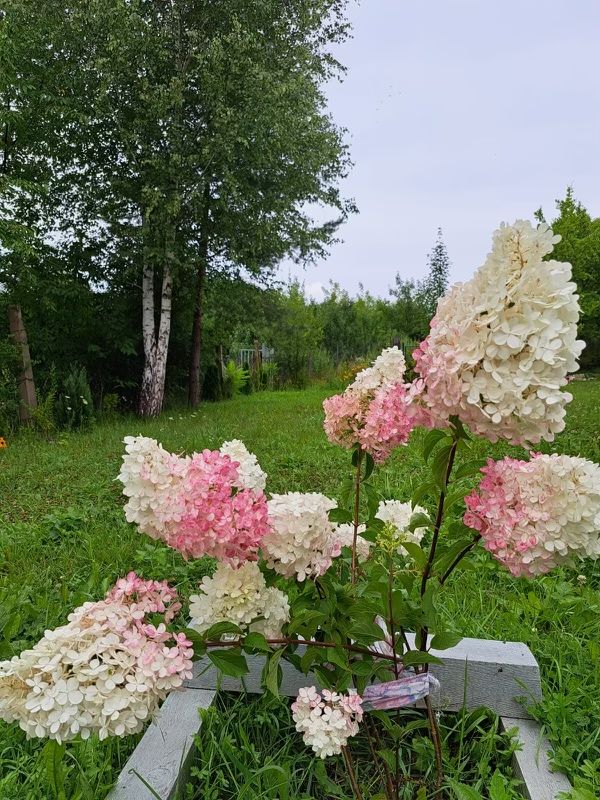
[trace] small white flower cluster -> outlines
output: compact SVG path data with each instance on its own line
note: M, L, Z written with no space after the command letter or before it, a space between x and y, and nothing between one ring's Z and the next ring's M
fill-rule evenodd
M220 451L222 454L227 455L237 464L238 477L237 488L242 489L247 489L255 491L264 491L266 484L266 480L267 476L258 463L256 455L250 452L241 440L235 439L226 442L221 446Z
M189 458L185 458L169 453L154 439L141 436L134 437L129 436L124 439L126 447L118 479L123 485L123 493L128 499L124 509L127 521L137 524L140 531L157 539L170 522L179 521L183 509L176 501L182 486L189 462Z
M296 576L300 582L308 577L322 575L330 567L333 558L340 554L341 546L335 534L335 525L329 520L328 512L337 505L334 501L319 493L305 493L294 492L285 494L274 494L268 504L269 521L272 529L263 538L261 544L262 554L268 566L286 577Z
M0 719L10 722L17 721L28 737L46 737L65 742L79 736L84 739L96 732L101 739L139 732L147 719L154 714L169 691L180 686L191 674L193 649L184 634L171 634L162 622L156 627L144 621L148 612L158 612L176 596L164 583L142 581L131 572L103 601L86 603L69 614L68 624L46 632L43 639L32 648L8 661L0 662ZM142 597L138 603L133 595L139 592Z
M225 563L220 563L212 577L204 577L200 585L201 594L190 596L190 627L202 633L218 622L230 622L241 628L244 633L253 631L261 633L267 638L277 638L281 636L283 625L289 621L289 604L286 595L275 587L268 587L257 563L248 561L237 568Z
M362 524L358 526L356 541L356 552L359 563L365 562L369 557L372 543L359 534L365 531L366 526ZM338 524L335 530L335 535L338 539L341 547L347 547L352 548L354 540L354 528L353 524L348 523Z
M426 513L425 509L419 506L412 507L411 502L403 502L396 500L383 500L379 505L376 515L377 518L390 525L395 529L395 534L394 538L398 543L398 554L407 556L408 554L401 542L411 542L419 545L427 529L422 527L411 531L408 528L413 515L419 513Z
M579 310L576 286L571 280L571 264L543 259L560 239L546 224L534 228L530 222L520 220L511 226L503 225L494 234L492 251L474 277L465 284L458 284L440 301L427 339L415 352L416 370L423 377L424 390L423 399L432 414L431 424L441 428L455 414L475 432L493 441L503 438L515 444L551 439L564 428L565 405L573 398L561 389L567 382L568 373L576 371L584 343L576 339Z
M300 689L296 700L291 706L293 718L298 732L302 733L304 742L321 758L339 754L350 738L357 734L363 716L362 699L356 692L351 692L346 696L323 689L320 695L313 686Z
M406 365L403 352L395 346L383 350L381 354L377 357L371 366L359 372L348 388L359 393L370 393L381 387L403 382Z

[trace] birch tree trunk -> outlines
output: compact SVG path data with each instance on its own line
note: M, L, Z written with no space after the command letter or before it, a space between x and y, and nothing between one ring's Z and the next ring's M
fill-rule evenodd
M142 282L142 322L144 357L144 367L139 408L140 415L144 417L153 417L161 413L164 399L167 358L170 333L173 278L169 263L166 259L164 264L159 319L157 328L155 316L154 280L155 276L154 267L146 262L144 266Z

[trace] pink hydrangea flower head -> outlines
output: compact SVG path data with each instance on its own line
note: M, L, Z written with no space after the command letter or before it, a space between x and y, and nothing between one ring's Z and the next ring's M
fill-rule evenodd
M376 463L381 463L386 460L394 449L399 446L405 445L415 424L415 417L408 410L410 399L406 386L401 383L395 383L388 386L383 386L376 390L375 394L368 407L364 420L364 426L359 433L359 439L362 449L370 453Z
M323 400L323 407L325 414L324 429L330 442L347 449L354 447L359 441L365 413L368 404L363 396L355 391L348 390L344 393L332 396Z
M477 488L466 499L465 524L480 533L484 545L498 561L508 568L513 575L531 577L545 573L557 566L573 564L578 558L597 558L600 554L600 466L584 459L555 454L550 455L534 454L530 461L521 461L508 457L496 462L490 459L482 470L484 477Z
M237 490L238 476L236 465L229 456L215 451L205 450L191 458L179 501L184 510L179 524L165 535L165 541L188 558L196 558L207 555L230 562L255 558L262 539L269 530L267 502L263 492L247 489Z
M269 529L266 500L262 487L266 478L255 458L239 440L224 443L221 452L207 450L184 458L168 453L154 440L143 437L127 437L126 452L119 478L124 485L124 494L129 498L125 509L128 521L136 522L140 530L153 538L162 540L189 559L207 555L233 563L246 559L255 559L261 539Z
M405 444L412 429L419 421L418 416L424 416L419 406L410 407L414 393L404 381L405 360L402 352L395 347L383 351L370 367L359 373L354 381L343 393L326 399L323 404L325 414L324 429L330 441L347 449L360 445L362 449L370 453L378 463L383 462L397 446Z

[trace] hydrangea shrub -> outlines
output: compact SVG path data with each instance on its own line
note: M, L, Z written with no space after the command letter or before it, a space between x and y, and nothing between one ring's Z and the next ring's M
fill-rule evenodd
M66 625L48 633L34 648L0 665L0 718L17 722L29 736L45 736L61 741L95 733L101 737L136 732L155 711L161 699L190 675L192 654L209 657L222 673L239 677L247 671L246 654L264 655L264 688L277 695L283 658L321 684L301 689L291 712L304 741L321 758L342 754L354 796L362 797L350 742L362 729L378 761L381 716L369 716L413 702L402 687L424 694L435 759L435 791L443 785L441 744L435 712L427 692L429 666L440 660L430 652L454 645L461 635L438 614L440 592L461 561L482 547L515 576L529 578L600 555L600 467L580 457L532 452L522 459L490 459L482 469L468 456L473 436L530 447L562 431L569 395L564 388L584 345L577 338L578 302L569 264L545 260L557 239L547 226L520 221L495 232L492 251L471 281L454 286L440 302L428 336L415 353L416 379L406 382L404 355L396 348L388 348L341 393L324 401L324 430L330 442L352 452L340 504L318 492L268 494L266 473L239 439L224 443L221 449L185 456L170 454L158 443L145 437L127 437L121 473L126 516L139 530L190 558L209 555L218 560L213 576L204 578L189 603L189 630L176 627L176 595L166 584L143 580L133 573L117 583L104 600L75 609ZM371 479L374 468L408 442L417 425L429 429L421 441L427 477L409 498L380 497ZM388 747L381 759L382 797L395 798L403 776Z

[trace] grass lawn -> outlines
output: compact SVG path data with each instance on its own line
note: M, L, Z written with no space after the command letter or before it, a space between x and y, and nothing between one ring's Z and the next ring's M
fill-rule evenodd
M269 475L268 490L275 492L313 490L336 497L349 465L348 454L329 445L323 433L321 403L326 390L312 389L301 392L265 393L202 407L196 414L172 412L151 423L129 418L98 426L85 433L64 434L49 442L22 435L0 451L0 658L8 658L40 638L45 629L64 622L70 609L86 600L99 598L116 577L133 568L146 577L173 579L185 595L207 567L203 561L186 565L178 554L143 537L124 521L119 485L116 481L125 435L139 433L159 439L169 451L188 451L218 447L225 439L242 438ZM465 635L526 641L543 668L545 699L535 711L555 749L555 762L580 786L600 798L600 730L597 711L600 700L600 569L589 563L580 568L587 582L578 581L576 572L558 571L534 583L511 578L482 554L474 568L455 577L447 594L448 611ZM45 778L40 742L27 742L15 726L0 725L0 800L35 800L52 796ZM569 408L567 430L555 442L540 449L578 455L600 462L600 381L573 383L574 401ZM132 744L131 741L79 744L68 757L73 770L88 776L76 797L101 799ZM378 473L377 482L383 496L406 499L422 468L418 447L400 451ZM518 453L520 449L477 443L478 455Z

